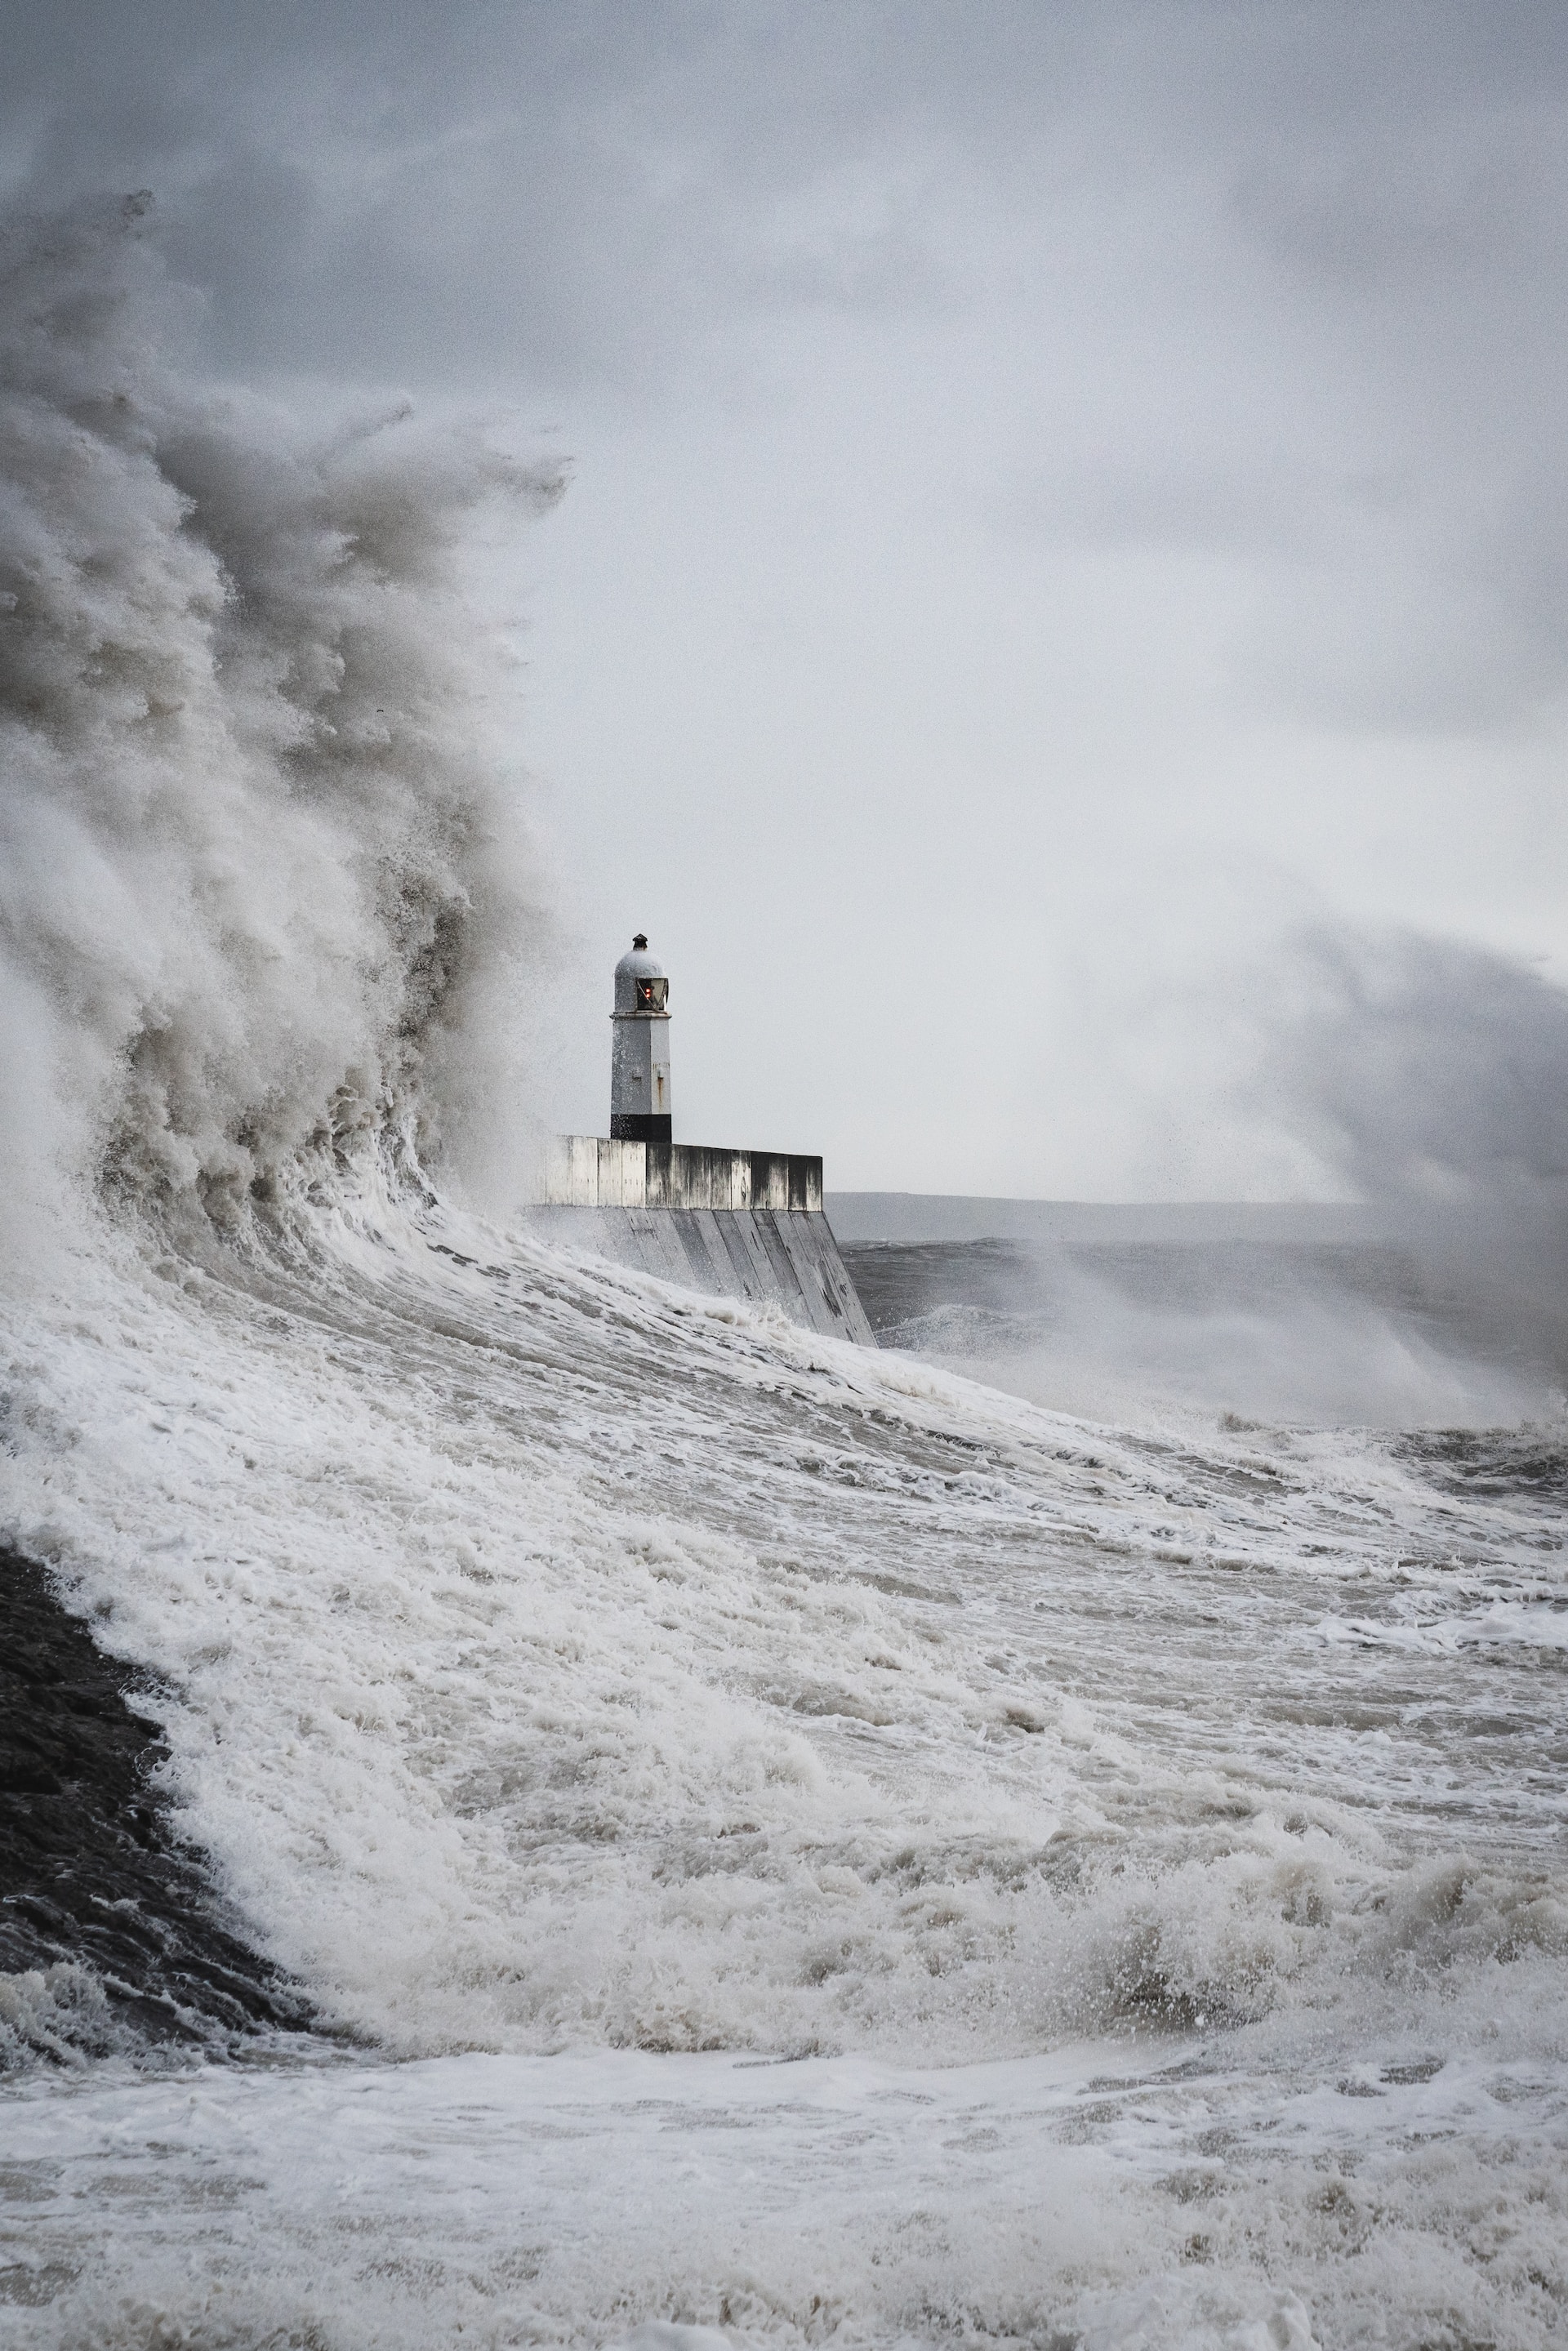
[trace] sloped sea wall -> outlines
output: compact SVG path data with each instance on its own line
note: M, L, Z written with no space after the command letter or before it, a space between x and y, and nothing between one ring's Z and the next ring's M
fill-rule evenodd
M557 1138L546 1163L541 1199L529 1214L536 1226L579 1247L701 1292L774 1301L806 1328L867 1345L877 1343L822 1207L822 1161L817 1156L572 1136Z

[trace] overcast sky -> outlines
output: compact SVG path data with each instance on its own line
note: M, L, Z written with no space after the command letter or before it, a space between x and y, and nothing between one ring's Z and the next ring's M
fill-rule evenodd
M0 9L0 173L8 195L44 204L85 190L152 188L172 266L207 291L206 362L300 400L396 389L571 459L569 496L488 566L484 592L528 610L525 745L559 881L565 1025L549 1076L562 1123L603 1127L610 964L641 926L672 971L676 1130L687 1139L823 1149L831 1184L1107 1197L1291 1194L1323 1173L1225 1092L1291 969L1288 938L1303 925L1404 925L1493 946L1568 977L1563 764L1568 697L1568 349L1563 326L1568 10L1559 5L860 4L290 5L8 3Z

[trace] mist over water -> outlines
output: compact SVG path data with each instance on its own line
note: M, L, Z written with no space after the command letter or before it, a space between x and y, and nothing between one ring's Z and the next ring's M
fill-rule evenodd
M1199 1427L1225 1416L1299 1426L1482 1426L1529 1420L1563 1429L1564 1374L1552 1301L1533 1311L1520 1309L1450 1231L1439 1250L1405 1241L1140 1237L1137 1211L1122 1212L1129 1233L1122 1240L1003 1238L953 1241L866 1241L848 1247L848 1261L884 1345L908 1350L1055 1408L1102 1419L1173 1416ZM985 1222L985 1203L967 1203L975 1223Z
M16 1262L5 1307L4 1534L126 1673L162 1744L147 1786L293 2025L169 2048L99 1951L1 1979L0 2344L350 2345L764 2342L1549 2345L1565 2303L1563 1450L1549 1430L1412 1432L1416 1424L1513 1418L1547 1395L1557 1360L1503 1310L1533 1284L1551 1328L1560 1005L1526 976L1437 947L1322 948L1285 1048L1317 1128L1396 1231L1376 1244L1086 1248L906 1244L886 1350L856 1351L731 1301L692 1298L512 1229L501 1207L532 1112L515 981L539 943L546 903L489 718L505 655L464 600L464 539L493 496L544 502L551 476L397 418L324 434L188 376L180 318L135 204L12 228L4 254L5 1134ZM1477 1338L1441 1268L1479 1268L1521 1359ZM1008 1374L1007 1395L930 1357Z
M1509 1355L1560 1381L1568 1374L1568 994L1529 966L1464 943L1396 934L1381 939L1348 930L1306 938L1287 967L1297 991L1290 1017L1281 1017L1259 1093L1272 1098L1315 1144L1348 1194L1369 1203L1382 1231L1400 1247L1475 1351Z
M1526 966L1463 943L1402 935L1375 936L1346 927L1288 940L1271 974L1249 976L1264 1006L1245 1049L1240 1098L1313 1150L1336 1206L1132 1207L867 1195L841 1197L837 1218L883 1338L1061 1409L1110 1417L1143 1413L1238 1414L1289 1423L1476 1426L1530 1419L1562 1428L1568 1363L1568 995Z

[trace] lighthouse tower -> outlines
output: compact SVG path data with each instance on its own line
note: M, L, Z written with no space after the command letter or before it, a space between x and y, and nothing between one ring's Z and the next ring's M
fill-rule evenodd
M658 962L648 954L646 936L640 933L615 967L612 1030L611 1138L667 1144L672 1142L672 1110L668 1029L668 981Z
M805 1329L874 1347L876 1341L824 1213L821 1158L771 1149L732 1149L673 1141L667 978L640 933L614 969L611 1135L559 1135L544 1158L536 1211L576 1244L685 1289L772 1302Z

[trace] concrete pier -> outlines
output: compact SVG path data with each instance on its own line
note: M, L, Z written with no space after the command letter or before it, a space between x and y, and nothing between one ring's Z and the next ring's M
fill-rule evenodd
M820 1332L874 1346L874 1338L822 1208L822 1161L815 1156L578 1135L557 1138L546 1162L540 1199L530 1214L536 1228L598 1254L704 1293L775 1301L795 1321Z

